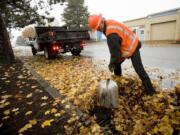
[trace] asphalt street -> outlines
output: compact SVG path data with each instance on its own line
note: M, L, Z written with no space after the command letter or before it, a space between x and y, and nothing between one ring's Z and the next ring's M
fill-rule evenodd
M172 44L174 45L143 45L141 49L140 49L142 61L145 66L151 67L155 67L164 69L168 69L179 70L180 68L180 45L176 45ZM82 55L89 56L93 58L98 60L98 59L107 61L108 63L110 57L108 47L106 42L95 42L91 43L88 43L83 52L82 51ZM126 64L130 64L131 62L130 60L126 60L125 63Z

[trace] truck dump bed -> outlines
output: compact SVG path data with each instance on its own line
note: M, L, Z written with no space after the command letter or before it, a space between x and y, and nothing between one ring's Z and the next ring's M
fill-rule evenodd
M37 35L38 38L43 39L43 40L48 39L49 35L49 34L51 31L54 35L56 41L64 41L79 40L89 40L90 37L89 36L88 30L67 30L66 27L35 27Z

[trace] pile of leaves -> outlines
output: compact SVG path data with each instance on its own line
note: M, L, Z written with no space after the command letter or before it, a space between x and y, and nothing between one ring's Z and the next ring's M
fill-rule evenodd
M81 59L83 58L77 57L70 58L72 57L64 59L58 59L51 61L46 61L42 58L38 58L38 60L36 59L32 64L32 65L42 77L46 80L54 87L58 90L59 90L60 94L64 95L64 96L68 97L68 100L76 105L83 111L87 112L93 108L95 99L97 94L97 90L96 88L98 85L100 80L103 80L109 77L109 72L100 70L97 70L95 65L93 65L91 59L87 58Z
M180 91L180 84L179 86L177 85L174 90L166 91L156 91L156 92L152 97L147 95L144 90L141 84L140 80L134 78L134 79L125 78L121 77L120 78L114 77L115 82L116 81L119 86L119 93L120 91L119 100L119 105L118 109L114 110L114 120L116 128L119 131L123 134L135 134L133 135L142 134L156 134L171 135L177 133L178 133L180 124L180 117L178 96ZM158 89L157 87L156 90Z
M104 80L110 77L115 81L116 81L119 87L119 107L116 109L114 109L114 114L113 121L114 121L116 130L123 134L164 134L170 135L175 133L179 131L180 123L180 113L178 109L178 97L177 97L180 92L180 86L176 86L173 90L167 91L158 90L157 85L156 88L157 92L151 97L146 94L141 82L137 77L130 78L111 76L109 72L106 70L99 69L96 64L94 64L90 58L76 57L67 57L58 59L51 61L44 60L44 58L37 57L30 62L30 63L41 76L46 80L62 94L66 96L68 100L80 108L84 112L88 113L96 106L98 106L97 97L97 87L100 81L100 80ZM80 129L80 134L87 133L94 133L101 134L101 130L98 124L94 124L91 128L82 126ZM96 120L95 116L90 119Z

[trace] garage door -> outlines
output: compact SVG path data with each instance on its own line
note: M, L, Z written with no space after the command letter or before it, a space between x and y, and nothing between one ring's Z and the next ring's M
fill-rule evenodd
M151 40L173 40L175 39L175 35L176 21L173 21L169 22L155 24L152 24L151 27Z

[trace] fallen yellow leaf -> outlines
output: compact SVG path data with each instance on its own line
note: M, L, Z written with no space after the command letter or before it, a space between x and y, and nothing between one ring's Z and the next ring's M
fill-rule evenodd
M38 86L31 86L32 89L33 87L33 89L37 87Z
M1 119L4 120L11 118L8 116L6 116Z
M28 105L30 105L34 102L27 102Z
M3 108L11 104L9 103L11 102L6 102L2 104L1 103L0 108Z
M41 97L42 100L47 100L49 98L46 96Z
M77 118L73 117L71 118L67 121L69 124L70 124L76 120L76 119Z
M17 132L22 133L30 128L32 128L32 126L37 124L37 120L35 119L31 120L30 119L28 123L24 125L25 126L21 128L21 129Z
M14 113L15 115L19 114L19 111L17 111Z
M3 112L5 115L9 115L10 114L10 110L6 110Z
M65 103L65 100L62 100L61 102L62 104Z
M6 99L4 99L0 101L0 104L4 104L6 101Z
M65 108L68 109L70 108L70 105L66 105Z
M0 123L0 129L3 125L3 123Z
M46 103L42 103L40 106L42 107L48 104Z
M8 80L6 81L4 82L6 83L10 83L12 81Z
M159 98L163 98L164 97L163 93L158 93L160 94L157 94L158 99Z
M51 113L56 113L57 111L57 109L56 108L52 108L51 111Z
M20 109L19 108L16 108L12 109L12 112L16 112Z
M22 133L28 129L32 127L33 126L29 123L27 124L18 131L20 133Z
M61 115L61 113L55 113L54 116L56 117L60 117Z
M47 115L50 114L50 111L48 110L43 114Z
M51 122L55 121L53 120L55 119L49 119L51 120L47 120L42 123L41 126L43 128L47 126L51 126Z
M91 129L92 133L94 133L98 130L100 129L99 125L96 124L92 126Z
M31 93L27 95L26 98L28 98L32 97L32 93Z
M12 97L12 95L5 95L0 97L3 99L6 99Z
M29 120L29 122L32 126L33 125L37 124L37 120L35 119L31 120Z
M25 113L26 116L32 114L32 111L29 111Z
M20 75L16 78L20 79L25 78L21 75Z

